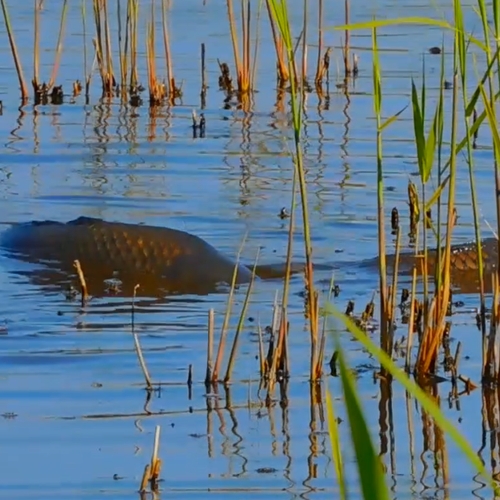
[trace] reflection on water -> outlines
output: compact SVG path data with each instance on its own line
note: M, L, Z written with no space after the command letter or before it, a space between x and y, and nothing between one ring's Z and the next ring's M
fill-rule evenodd
M68 300L60 289L45 289L30 281L34 268L0 257L0 439L9 456L0 469L0 496L12 498L86 498L104 494L110 499L135 496L144 464L148 463L155 426L162 425L163 495L204 496L213 493L245 498L257 492L292 499L330 498L338 494L326 423L323 387L309 387L301 277L292 280L289 347L291 375L286 396L277 389L270 405L259 388L256 331L270 324L277 282L259 282L246 314L233 385L205 390L208 309L215 309L217 339L226 306L227 294L136 299L135 324L152 377L161 386L147 398L131 335L131 299L109 296L94 299L82 308L78 299ZM7 44L0 48L0 94L5 108L0 120L0 224L39 219L70 220L82 216L179 228L200 236L223 252L234 256L247 233L243 259L251 263L260 247L263 261L278 262L285 260L288 225L278 216L282 207L289 207L292 178L288 105L289 94L274 91L275 60L272 51L260 51L254 107L246 113L217 89L218 61L232 61L225 7L214 2L171 2L172 49L177 82L183 82L183 98L176 106L153 109L123 105L119 99L99 99L99 82L94 81L89 104L82 95L59 106L18 107L18 85ZM351 263L376 255L375 133L372 108L370 38L357 32L351 39L361 55L361 74L346 93L336 86L336 48L332 54L330 95L307 95L304 136L315 258L318 263ZM491 498L483 481L416 403L398 387L374 378L373 360L346 334L342 334L393 494L396 498ZM442 33L417 26L392 27L381 35L385 116L392 116L410 103L410 77L418 78L425 47L441 43ZM498 474L498 392L488 389L459 394L447 381L427 389L490 467ZM396 206L405 218L407 182L416 171L410 108L384 134L384 160L387 207ZM478 380L482 347L474 325L475 296L458 296L465 306L455 317L451 344L461 342L467 355L460 364L463 375ZM81 6L71 3L59 80L66 93L82 74ZM374 275L356 273L344 265L334 275L342 291L336 302L343 310L351 298L360 312L378 286ZM493 221L489 138L479 136L476 170L483 219ZM337 377L327 379L336 401L350 493L357 498L357 474ZM32 50L31 11L21 2L9 7L25 68L30 68ZM455 233L458 242L472 236L466 170L458 173L459 224ZM48 46L42 53L41 72L50 75L58 14L47 2L42 17ZM208 85L204 109L200 110L200 78L197 58L201 42L206 44ZM192 136L192 109L206 117L206 137ZM440 59L427 57L429 93L435 92ZM237 293L228 334L234 334L245 292ZM325 26L343 22L340 9L325 9ZM352 4L353 22L371 19L364 5ZM405 15L423 15L422 6L404 5ZM300 226L293 255L300 261L302 251ZM271 47L269 29L262 27L262 47ZM325 44L337 44L337 34L327 33ZM190 365L195 378L190 392L187 382ZM389 0L378 7L397 10ZM316 5L311 5L310 17L316 19ZM402 324L396 333L402 337L407 329ZM291 14L298 23L300 9ZM327 283L329 273L317 278ZM141 45L138 58L146 57Z

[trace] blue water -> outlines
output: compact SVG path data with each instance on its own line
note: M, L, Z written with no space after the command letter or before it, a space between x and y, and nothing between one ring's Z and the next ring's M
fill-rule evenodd
M220 387L220 399L206 397L204 384L208 309L215 308L217 341L226 305L226 293L161 301L142 299L137 303L136 326L153 380L162 383L160 394L154 393L146 413L144 384L131 337L131 303L129 298L111 297L93 300L82 310L78 300L68 302L62 292L46 292L12 271L29 271L30 266L0 256L0 445L0 498L136 498L142 471L150 459L155 425L161 425L162 495L189 498L224 495L243 499L257 494L287 498L329 498L338 494L323 405L312 405L308 381L309 341L303 314L302 277L292 279L289 344L292 372L286 410L275 404L269 413L258 390L257 323L269 325L278 282L261 282L255 288L245 322L229 401ZM81 5L69 5L63 57L57 80L67 95L62 106L19 106L18 83L2 22L0 56L0 96L4 109L0 121L0 231L9 223L34 219L67 220L83 216L180 228L200 236L234 257L245 234L249 234L242 257L250 263L261 245L261 263L285 259L288 224L277 216L282 207L289 207L293 168L290 153L290 117L277 109L274 82L275 61L265 9L262 13L257 88L252 114L225 108L218 86L217 58L234 65L224 2L171 2L169 22L176 80L182 83L183 101L152 114L146 104L137 109L100 101L99 74L94 72L90 104L81 95L71 102L70 89L75 78L84 81ZM335 45L331 63L330 102L327 110L314 93L308 96L303 135L315 261L322 263L359 261L377 254L375 124L372 99L371 40L366 31L352 34L353 50L360 55L360 72L348 100L337 88L341 33L325 30L325 45ZM376 364L346 333L342 337L351 365L357 369L359 388L377 450L381 453L394 498L483 498L488 498L464 457L447 441L444 461L450 473L447 490L434 466L430 430L413 400L406 405L404 392L394 386L391 418L380 417L380 385L372 379ZM383 113L387 118L410 103L411 76L419 82L424 54L431 96L435 97L441 59L426 54L428 47L442 44L442 31L418 26L385 28L379 35L384 91ZM404 222L403 241L407 244L407 184L417 171L410 106L383 135L387 214L396 205ZM479 381L481 346L475 323L476 295L454 296L466 303L454 319L452 346L461 341L468 356L460 365L462 374ZM459 408L448 403L449 382L439 385L443 408L478 451L482 444L481 390L461 396ZM475 155L477 182L485 234L495 218L490 139L482 129ZM451 15L448 3L386 1L372 8L352 2L352 21L367 21L374 15ZM342 309L353 298L360 313L378 286L376 273L358 275L345 266L335 274L342 291L335 303ZM27 80L31 79L33 45L32 6L10 2L9 9ZM41 79L49 79L62 2L43 3ZM357 475L338 379L324 377L337 400L348 484L353 497L358 496ZM459 158L457 243L473 237L465 161ZM207 44L207 109L200 110L200 43ZM141 4L140 79L146 85L144 32L150 3ZM204 139L191 137L191 111L204 112L208 128ZM314 72L316 5L311 6L309 74ZM326 7L326 26L343 23L342 9ZM229 334L234 334L245 291L238 292ZM88 58L91 65L92 5L87 1ZM159 72L165 71L160 30L157 35ZM304 255L299 224L294 254L298 260ZM191 400L186 383L189 365L193 366L194 384ZM290 11L298 34L302 10L298 6ZM497 451L488 440L483 456L488 464ZM470 9L465 19L470 29L480 30ZM329 272L317 273L318 282L330 280ZM451 79L451 57L446 58L447 78ZM113 21L112 42L116 51L117 31ZM328 360L334 348L329 341L326 355ZM407 333L402 325L397 332L398 338ZM447 112L452 95L447 91Z

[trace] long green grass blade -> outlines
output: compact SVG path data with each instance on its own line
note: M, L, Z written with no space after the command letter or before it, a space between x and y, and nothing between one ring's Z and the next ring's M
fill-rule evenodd
M375 357L386 370L392 375L393 379L400 383L413 397L417 399L423 409L427 411L444 432L453 440L456 445L464 454L473 466L488 482L491 488L498 493L500 493L500 488L498 488L493 478L486 469L483 463L466 439L447 418L442 411L432 399L413 381L408 377L406 373L395 364L388 354L374 344L368 336L349 318L339 311L331 304L325 304L325 312L340 321L351 334L371 355Z
M376 453L363 412L352 375L346 363L343 352L337 337L336 340L336 347L338 354L339 368L351 433L351 437L354 448L360 481L361 488L364 500L389 500L389 492L385 480L385 475L379 458Z
M327 421L330 440L332 451L332 456L339 485L339 494L340 500L344 500L347 499L347 489L344 471L343 460L340 445L340 438L333 400L329 389L327 386L325 393L325 397L327 409Z
M486 93L483 86L481 84L480 89L481 93L483 102L485 109L489 122L494 144L494 150L496 162L500 164L500 133L499 133L494 111Z
M383 122L382 123L380 127L380 132L384 131L384 130L397 120L400 115L408 108L408 105L407 105L395 114L390 117Z
M413 114L413 120L415 140L419 170L420 176L423 182L426 182L425 175L425 152L426 148L425 133L424 129L425 125L424 121L425 119L418 97L416 86L414 81L412 78L412 94L411 94Z
M454 32L459 30L455 26L447 21L424 17L401 17L403 18L387 19L383 20L377 19L370 21L358 23L353 23L345 25L335 25L334 27L324 28L328 30L339 30L343 31L348 30L359 30L381 28L391 26L399 26L405 24L412 24L432 26L446 29ZM483 51L487 51L487 45L481 40L471 36L468 40Z

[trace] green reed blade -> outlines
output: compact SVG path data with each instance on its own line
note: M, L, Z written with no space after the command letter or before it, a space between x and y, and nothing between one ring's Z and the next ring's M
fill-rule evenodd
M453 440L455 444L464 454L473 467L483 476L493 490L500 492L493 478L486 469L484 464L467 440L449 420L438 406L421 387L408 377L406 373L396 365L389 355L382 350L349 318L342 313L333 304L325 304L325 311L332 317L338 320L363 347L392 375L393 379L401 384L419 403L425 411L427 411L443 431Z
M339 485L339 496L340 500L347 500L347 493L346 478L345 478L342 452L340 446L340 435L332 396L329 388L327 387L325 392L325 396L327 412L327 421L328 429L332 451L332 458Z
M359 396L353 379L353 375L347 365L342 347L336 334L335 342L338 355L339 368L346 408L348 416L351 433L351 438L354 448L359 476L361 489L365 500L389 500L389 491L386 484L385 475L383 471L381 461L376 453L364 414L362 408Z

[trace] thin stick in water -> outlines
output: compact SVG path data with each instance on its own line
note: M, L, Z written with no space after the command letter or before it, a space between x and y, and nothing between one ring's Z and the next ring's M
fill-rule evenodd
M230 381L233 368L236 357L238 343L241 332L243 328L244 318L246 312L253 287L254 282L255 278L255 272L260 252L260 249L258 249L252 272L252 275L248 286L246 295L240 316L235 335L232 347L224 380L226 384Z
M79 260L78 259L74 261L74 266L77 272L81 288L81 299L82 307L83 307L88 299L88 294L86 282L82 268Z
M201 103L200 107L204 110L206 103L206 92L207 88L206 81L206 68L205 63L206 65L205 56L206 58L205 51L205 45L203 42L201 45L201 80L202 80L200 97L201 99Z
M207 358L206 375L205 380L205 384L208 388L212 377L213 365L213 351L214 329L215 322L214 313L214 309L210 308L208 315L208 335Z
M148 391L152 391L153 387L149 372L147 368L140 343L138 337L137 333L135 331L135 301L137 289L141 286L137 283L134 288L132 304L132 332L136 351L141 368L145 379Z

